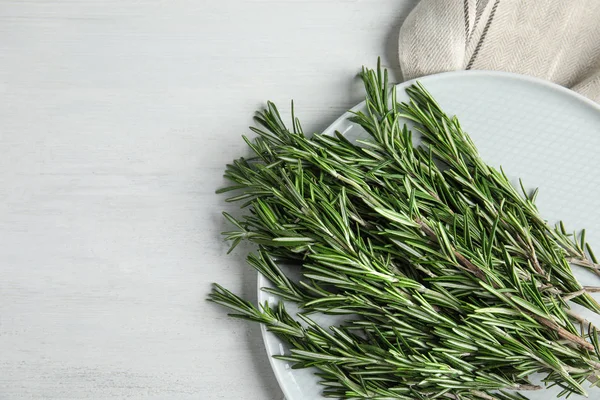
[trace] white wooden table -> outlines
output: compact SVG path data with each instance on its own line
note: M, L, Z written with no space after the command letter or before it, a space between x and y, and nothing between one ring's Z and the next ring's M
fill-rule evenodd
M243 262L247 248L228 256L219 233L225 226L220 215L225 203L214 192L221 184L224 164L246 152L240 135L246 133L254 111L270 98L284 109L292 97L307 130L319 130L362 97L361 84L354 78L362 64L374 66L378 55L397 75L396 40L399 25L417 0L213 0L130 1L122 0L0 0L0 399L105 399L109 398L180 399L281 399L281 394L269 366L257 326L226 318L224 310L204 301L214 280L251 299L255 296L255 274Z

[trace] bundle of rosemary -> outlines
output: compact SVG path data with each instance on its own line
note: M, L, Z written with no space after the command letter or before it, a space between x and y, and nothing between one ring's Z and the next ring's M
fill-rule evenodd
M385 72L379 68L361 72L366 91L366 112L355 112L351 120L369 133L371 139L352 143L340 134L306 136L292 110L291 130L284 125L274 104L255 116L260 128L251 128L258 136L253 140L243 137L255 155L249 159L241 158L228 165L224 176L233 183L219 192L235 191L229 202L241 201L246 214L239 218L224 214L236 229L225 233L233 248L244 239L260 246L257 253L249 255L248 262L274 285L266 290L282 299L278 304L253 305L216 284L209 299L234 311L233 316L259 322L289 344L290 353L279 358L292 362L296 368L317 367L325 397L384 399L526 399L522 391L542 389L529 381L531 374L542 373L545 385L563 387L561 394L584 394L583 381L597 382L600 375L600 348L597 328L571 310L570 301L600 313L600 305L588 294L597 289L580 285L572 273L573 264L598 272L598 264L583 232L579 235L568 234L561 224L553 228L540 216L535 204L536 193L513 187L504 172L486 165L456 118L447 116L427 91L418 83L406 89L410 100L400 104ZM351 317L339 326L321 327L310 318L313 313L345 314ZM300 281L289 279L280 263L293 264L303 273ZM285 311L284 301L296 303L301 312L294 316ZM421 137L418 145L406 123Z

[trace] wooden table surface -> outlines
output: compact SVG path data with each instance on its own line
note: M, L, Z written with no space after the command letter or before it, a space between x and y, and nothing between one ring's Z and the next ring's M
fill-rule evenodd
M0 399L281 399L281 393L271 371L257 326L227 318L223 309L204 301L214 280L249 298L255 298L256 275L243 261L250 248L242 248L229 256L219 233L225 226L220 215L226 204L214 192L221 184L224 164L246 153L241 135L247 133L253 112L269 98L285 109L292 98L307 131L319 130L361 99L362 91L356 75L362 65L374 66L378 55L399 77L396 57L398 28L417 0L173 0L169 1L129 0L0 0Z

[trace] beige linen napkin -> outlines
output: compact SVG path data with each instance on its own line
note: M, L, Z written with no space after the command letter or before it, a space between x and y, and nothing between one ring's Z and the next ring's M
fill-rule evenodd
M465 69L499 70L529 75L549 80L572 89L593 100L600 102L600 0L421 0L402 25L399 40L399 57L403 75L405 80L440 72Z

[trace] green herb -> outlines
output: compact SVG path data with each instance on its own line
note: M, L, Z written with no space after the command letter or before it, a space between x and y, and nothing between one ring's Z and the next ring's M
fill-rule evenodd
M306 136L295 116L291 128L286 127L273 103L255 117L261 128L251 128L258 137L245 140L255 154L251 159L240 158L227 166L225 176L232 184L218 192L235 191L229 201L241 201L246 214L239 218L224 214L236 229L224 234L234 247L244 239L260 246L257 254L250 255L247 262L274 284L268 291L301 307L297 316L288 315L282 302L255 306L216 284L209 299L234 311L233 316L260 322L290 345L290 353L279 358L292 362L295 368L316 367L326 397L385 399L527 399L519 392L541 389L527 379L533 373L544 373L546 385L563 387L562 394L584 394L583 381L597 382L600 372L600 351L597 329L570 310L569 300L598 313L600 306L589 294L598 288L581 286L570 269L573 263L598 273L598 263L584 235L568 235L562 224L551 228L539 214L535 204L536 193L513 187L504 172L486 164L456 118L448 117L419 82L406 90L411 101L400 104L384 70L377 70L362 69L366 93L366 112L356 112L351 119L369 133L371 140L353 143L340 134ZM311 320L312 313L349 315L347 322L325 329ZM296 265L303 275L299 283L287 277L280 263ZM416 147L408 122L423 142Z

